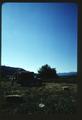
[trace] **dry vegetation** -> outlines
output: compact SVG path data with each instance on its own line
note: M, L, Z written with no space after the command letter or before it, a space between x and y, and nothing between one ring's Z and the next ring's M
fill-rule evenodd
M0 90L1 97L0 98L0 112L2 113L7 112L5 113L11 114L24 113L28 115L30 114L31 115L34 113L72 113L70 114L76 113L77 109L77 84L71 83L47 83L49 82L43 83L43 86L35 87L22 87L19 85L15 83L13 87L11 87L11 84L7 82L6 83L2 82L0 85L1 85ZM20 100L11 99L10 101L5 97L10 94L11 95L21 95ZM67 86L67 90L66 88Z

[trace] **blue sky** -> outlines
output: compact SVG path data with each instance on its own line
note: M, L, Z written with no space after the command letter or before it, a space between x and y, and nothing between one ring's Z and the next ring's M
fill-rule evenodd
M45 64L49 64L51 67L56 68L57 72L66 72L77 71L77 39L78 17L78 8L77 4L73 3L4 3L2 6L2 65L6 65L14 67L20 67L25 69L31 71L37 72L40 67Z

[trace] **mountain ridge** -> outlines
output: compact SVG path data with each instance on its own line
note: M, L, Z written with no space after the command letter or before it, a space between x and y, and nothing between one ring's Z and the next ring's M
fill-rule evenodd
M77 72L66 72L62 73L58 73L59 76L69 76L73 75L76 76L77 74Z

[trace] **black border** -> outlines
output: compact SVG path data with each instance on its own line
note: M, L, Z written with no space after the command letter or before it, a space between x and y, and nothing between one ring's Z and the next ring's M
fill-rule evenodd
M0 114L0 119L3 120L3 119L8 120L6 119L10 120L14 120L12 119L17 120L15 119L19 120L17 119L22 120L20 119L24 120L22 119L27 120L35 120L33 119L38 120L46 120L44 119L49 120L79 120L81 116L81 101L80 97L81 99L81 93L80 95L81 91L81 65L82 61L81 56L81 2L80 2L77 0L68 0L70 1L66 0L45 0L39 1L29 0L25 1L27 0L17 0L19 1L15 0L4 0L6 1L2 1L0 4L0 19L1 17L1 13L2 5L6 2L67 2L65 3L69 2L68 3L72 2L73 3L77 3L78 5L78 54L77 52L78 58L77 57L78 62L77 65L78 63L78 81L79 79L78 86L78 109L77 114L71 114L73 115L69 114L53 114L55 115L51 114L43 114L37 115L37 114L30 116L25 115L21 115L19 114L14 116L10 116L7 114ZM0 40L0 49L1 47L0 52L0 59L1 57L2 46L1 38ZM1 25L0 27L0 32L1 30ZM0 60L0 64L1 66L1 62ZM1 21L0 21L1 23L3 22ZM1 36L1 31L0 34Z

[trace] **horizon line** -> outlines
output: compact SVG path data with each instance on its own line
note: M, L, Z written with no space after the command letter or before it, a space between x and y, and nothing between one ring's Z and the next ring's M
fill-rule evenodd
M15 68L24 69L24 70L36 73L38 73L38 71L36 72L28 70L22 67L16 66L18 67L6 65L0 65L2 66L11 67ZM74 71L76 70L72 71L64 72L66 71L62 72L59 72L55 71L59 74L60 73L69 73L76 72L77 74L77 69L76 71Z

